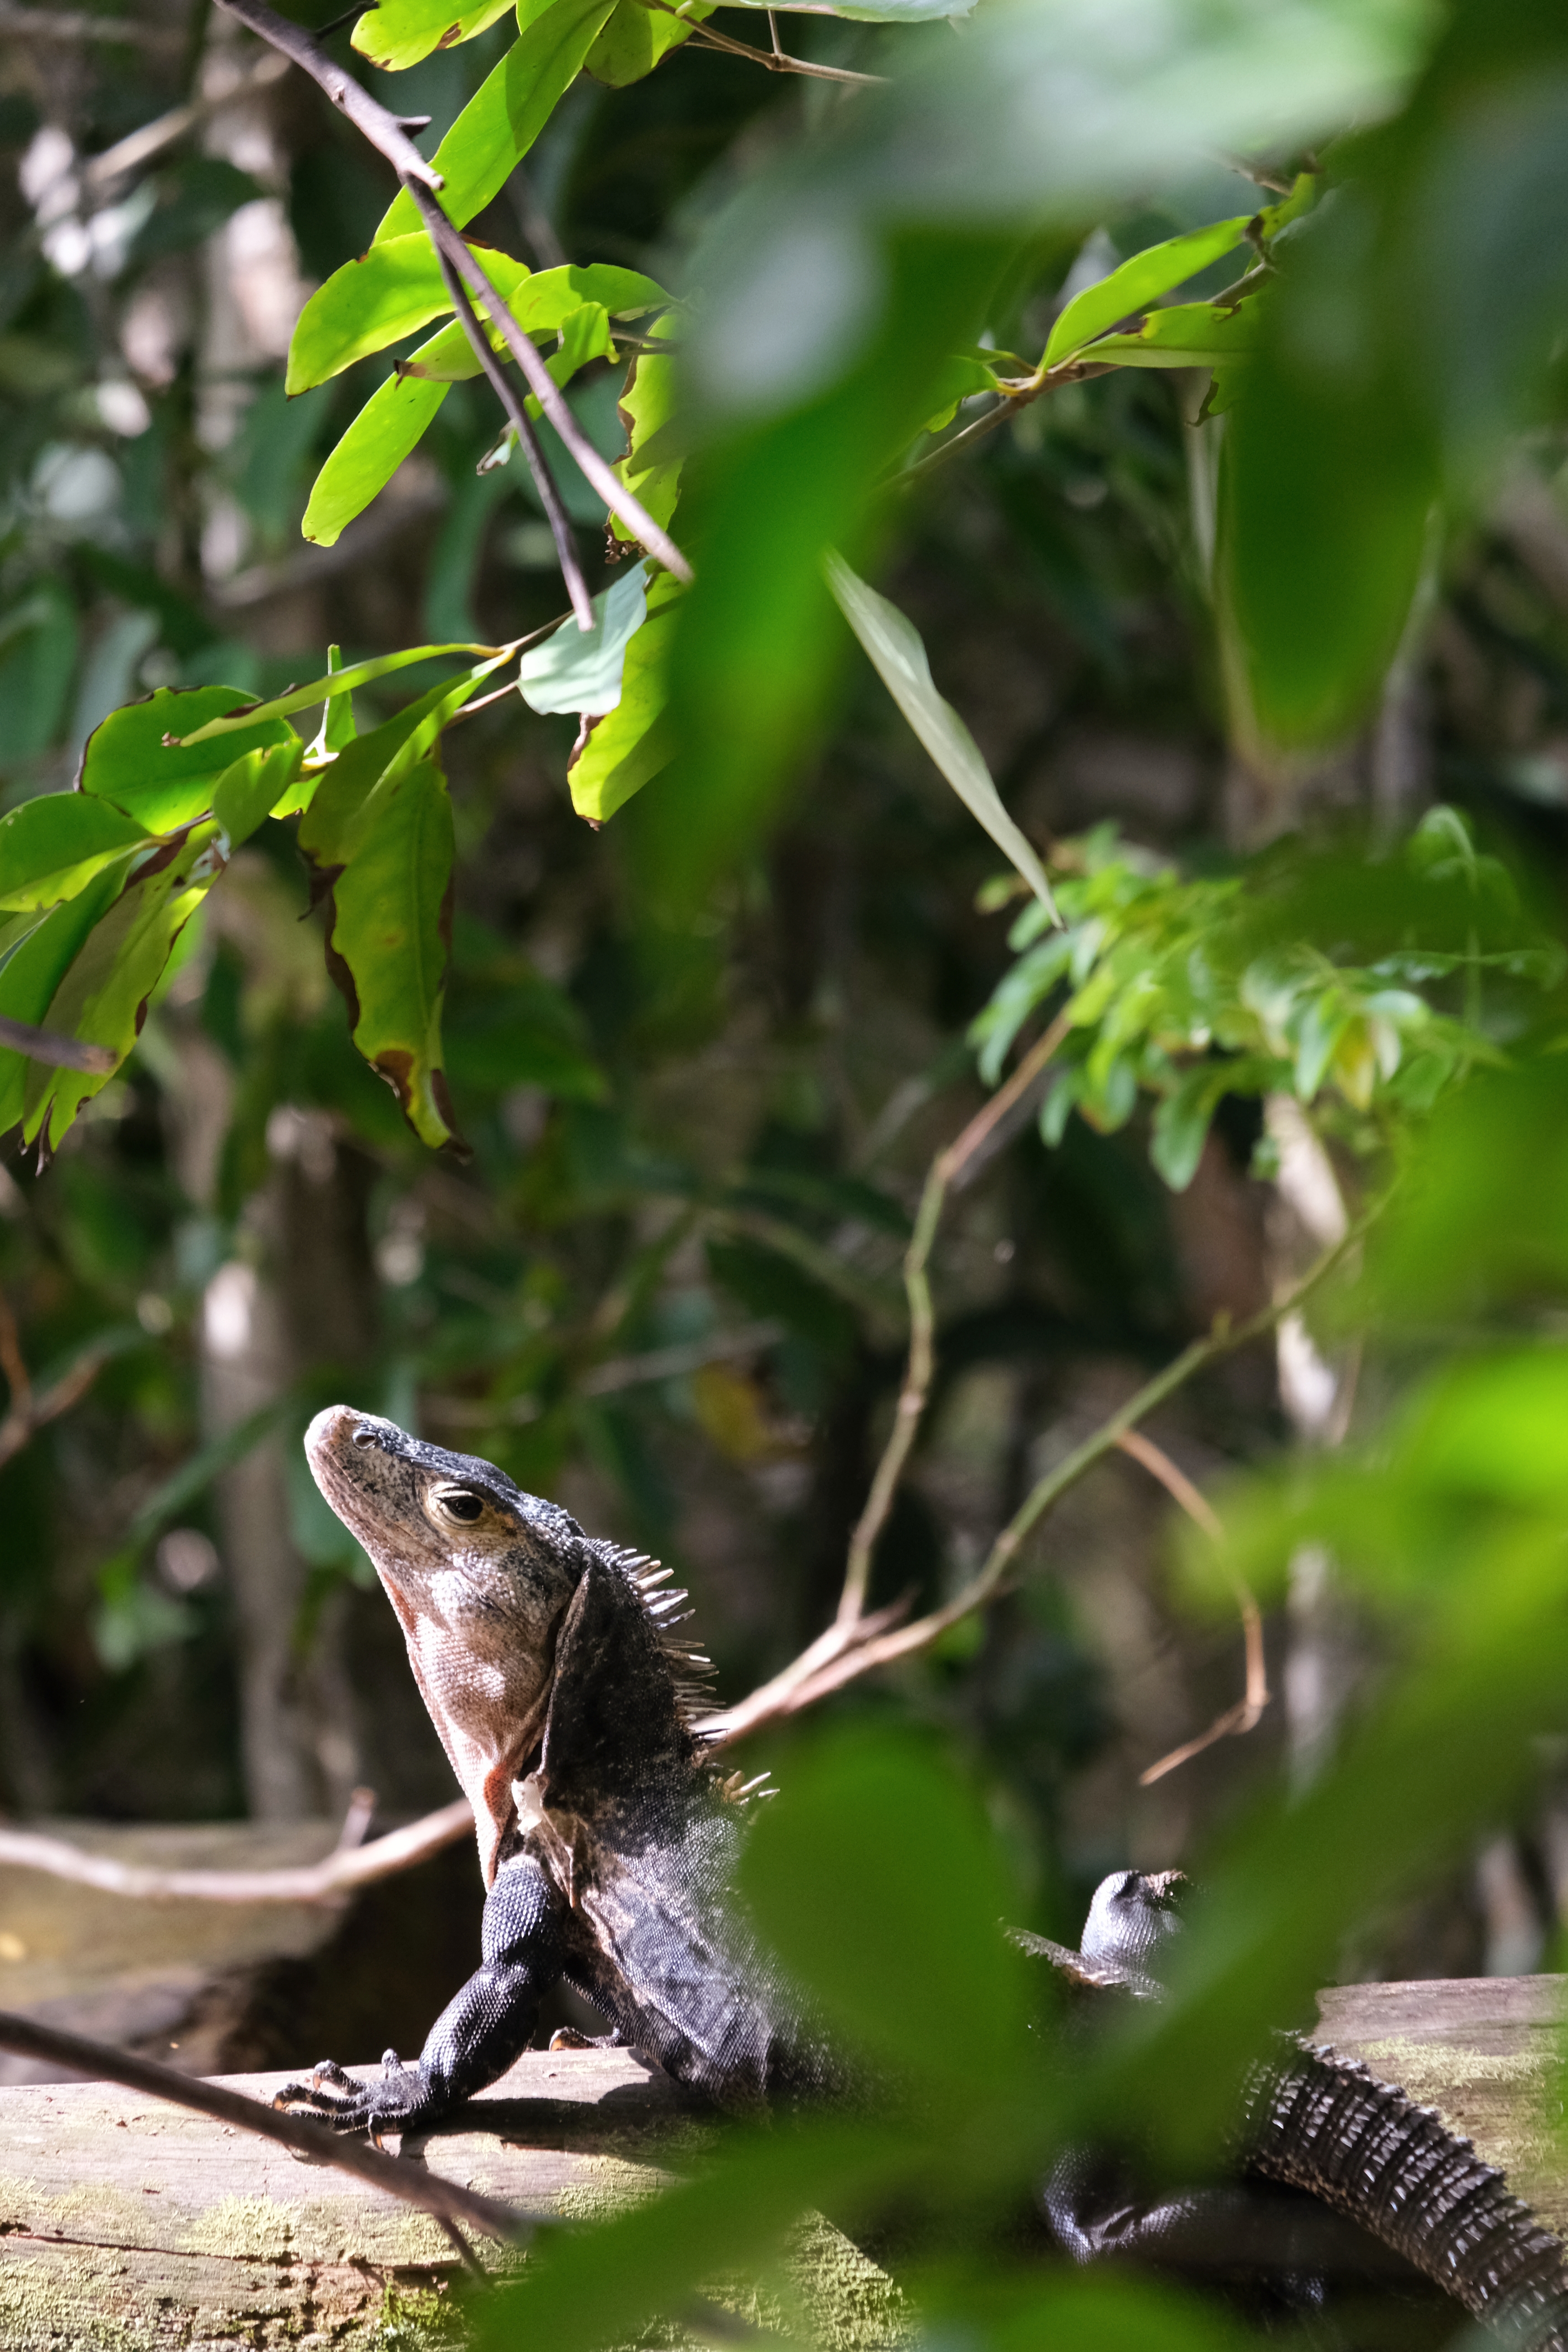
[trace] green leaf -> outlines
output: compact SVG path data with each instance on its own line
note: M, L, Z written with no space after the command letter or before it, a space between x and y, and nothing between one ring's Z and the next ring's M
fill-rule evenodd
M35 1026L41 1025L62 981L98 922L118 897L123 878L117 871L105 868L77 897L54 908L13 948L0 970L0 1013ZM10 1129L23 1115L27 1083L35 1066L13 1049L0 1047L0 1134Z
M440 1028L449 943L449 898L454 835L445 776L433 760L425 759L400 773L389 772L368 797L353 829L347 863L332 886L331 931L333 973L349 1003L354 1044L368 1063L395 1087L409 1125L426 1144L463 1149L445 1081Z
M79 789L114 804L151 833L166 833L189 823L211 808L213 783L240 753L294 742L298 740L273 706L260 707L240 690L219 685L178 693L160 688L145 700L116 709L88 739Z
M827 1740L793 1763L789 1788L760 1818L742 1862L741 1887L763 1937L855 2044L879 2063L966 2097L1000 2086L1023 2055L1022 1975L1001 1929L1013 1895L982 1810L927 1748L903 1738L858 1731Z
M920 633L900 610L868 586L836 553L830 551L825 564L829 585L847 620L921 742L960 797L1054 918L1055 905L1047 877L1036 852L1005 810L976 744L956 711L936 692Z
M416 446L447 395L447 384L395 375L384 383L355 417L330 454L315 481L301 524L301 536L323 547L334 544L344 527L367 507Z
M613 709L592 724L586 743L575 751L568 772L573 803L576 814L595 824L606 821L668 763L675 747L667 717L667 665L683 589L672 574L658 572L647 591L647 617L629 640L624 656L620 698Z
M1136 367L1210 367L1247 358L1258 347L1260 320L1259 297L1253 296L1231 309L1214 303L1167 306L1152 312L1137 331L1109 335L1089 346L1083 356Z
M429 748L435 737L427 731L433 719L438 732L452 689L440 682L368 735L361 736L340 753L321 782L299 828L299 847L321 873L343 865L350 855L359 816L368 798L400 753L410 766Z
M445 48L475 38L510 11L516 0L478 0L478 4L453 14L452 0L379 0L357 17L351 37L353 47L374 66L383 70L401 70L415 65L438 48Z
M1184 1192L1195 1175L1215 1109L1237 1076L1231 1064L1202 1064L1185 1075L1174 1091L1159 1101L1153 1116L1150 1157L1158 1173L1173 1192Z
M1529 1506L1557 1504L1568 1487L1568 1349L1545 1347L1452 1367L1423 1391L1403 1439L1426 1465L1426 1474L1441 1488Z
M631 366L618 405L618 415L627 436L627 454L616 463L616 475L660 525L668 526L677 502L682 461L680 455L652 455L651 445L675 415L677 383L676 362L671 355L641 353ZM629 543L635 534L617 514L610 516L610 528L616 540Z
M487 79L440 143L433 161L445 182L438 199L455 226L462 227L489 203L532 144L577 73L616 0L552 0L552 5L530 17L519 39ZM411 198L400 190L377 228L374 243L417 230L422 223Z
M225 858L252 835L266 817L290 797L300 769L303 749L297 738L268 751L253 751L243 755L223 772L213 791L213 814L220 827Z
M1042 361L1044 369L1059 365L1121 320L1149 308L1159 297L1217 261L1243 241L1252 215L1243 215L1218 222L1153 246L1135 255L1068 303L1052 327Z
M0 908L21 910L47 908L76 896L100 869L149 840L144 829L105 801L73 793L42 794L22 803L0 820Z
M584 71L605 86L621 89L647 76L673 47L684 42L697 25L713 14L710 0L691 0L679 16L649 6L647 0L620 0L584 59Z
M525 653L519 665L518 686L524 702L539 713L578 712L602 716L615 709L621 699L623 670L627 643L647 617L646 562L633 563L592 601L596 618L593 631L584 633L568 620L547 641Z
M479 654L488 656L464 675L470 684L489 674L504 656L504 651L464 643L443 643L402 649L390 655L374 657L348 667L332 666L326 675L234 717L218 716L205 722L184 740L185 747L218 743L224 755L232 757L235 747L232 730L248 725L254 719L284 716L349 693L361 686L428 659L464 654ZM447 679L433 691L448 692L464 681Z
M453 309L429 236L420 231L375 242L365 254L339 268L305 303L290 340L286 386L291 395L326 381L370 353L384 348ZM481 266L508 301L531 274L526 266L491 248L480 248Z
M178 935L222 867L216 824L195 826L167 862L128 886L92 929L60 982L44 1016L44 1025L114 1053L117 1067L134 1045L148 1003ZM57 1150L84 1101L99 1091L112 1074L93 1075L31 1065L24 1097L24 1139L40 1138L47 1151Z

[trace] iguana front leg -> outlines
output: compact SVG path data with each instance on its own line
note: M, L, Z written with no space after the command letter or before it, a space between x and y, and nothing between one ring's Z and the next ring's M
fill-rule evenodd
M425 2128L498 2078L527 2047L534 2030L541 1999L563 1973L562 1899L535 1861L525 1853L500 1868L485 1904L481 1937L481 1965L435 2022L417 2062L408 2066L389 2050L374 2077L356 2079L330 2059L313 2068L310 2081L288 2083L274 2097L275 2106L305 2111L344 2131L398 2132Z

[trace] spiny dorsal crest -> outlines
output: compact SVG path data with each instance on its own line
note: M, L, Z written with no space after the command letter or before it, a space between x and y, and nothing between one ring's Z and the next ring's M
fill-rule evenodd
M672 1669L678 1707L686 1725L700 1739L712 1736L697 1731L697 1718L711 1711L713 1664L702 1650L677 1631L692 1619L696 1612L684 1606L690 1595L683 1589L663 1590L674 1573L644 1553L606 1546L605 1551L641 1600Z

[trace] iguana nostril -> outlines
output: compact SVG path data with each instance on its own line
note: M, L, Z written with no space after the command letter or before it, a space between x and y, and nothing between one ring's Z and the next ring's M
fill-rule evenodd
M358 1447L366 1447L375 1444L375 1431L368 1424L362 1423L353 1433L353 1443Z

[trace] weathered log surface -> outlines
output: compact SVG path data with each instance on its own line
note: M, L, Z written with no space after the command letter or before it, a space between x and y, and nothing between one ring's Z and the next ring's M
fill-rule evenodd
M189 2347L236 2340L267 2346L373 2341L390 2305L443 2295L459 2269L454 2247L434 2221L340 2171L301 2164L278 2147L111 2085L48 2084L0 2091L0 2341L12 2352L45 2347ZM480 2103L486 2127L429 2135L406 2151L441 2173L504 2200L534 2218L585 2217L657 2190L670 2153L697 2146L703 2126L683 2110L672 2084L622 2053L530 2053ZM285 2075L227 2077L234 2088L268 2099Z
M0 2343L10 2352L202 2352L219 2344L362 2347L398 2341L386 2325L447 2305L459 2265L437 2224L342 2174L303 2166L268 2144L109 2085L47 2084L0 2091ZM1558 2229L1568 2228L1568 2167L1559 2139L1558 2025L1568 2012L1568 1979L1537 1978L1353 1986L1321 1994L1319 2035L1436 2107ZM462 2128L431 2135L408 2151L441 2172L542 2218L586 2217L657 2191L702 2145L710 2126L683 2105L672 2084L624 2053L531 2053L473 2107ZM892 2283L837 2234L822 2226L797 2248L796 2281L810 2336L835 2352L883 2352L906 2333ZM230 2076L236 2086L267 2097L283 2075ZM513 2259L485 2246L487 2263Z

